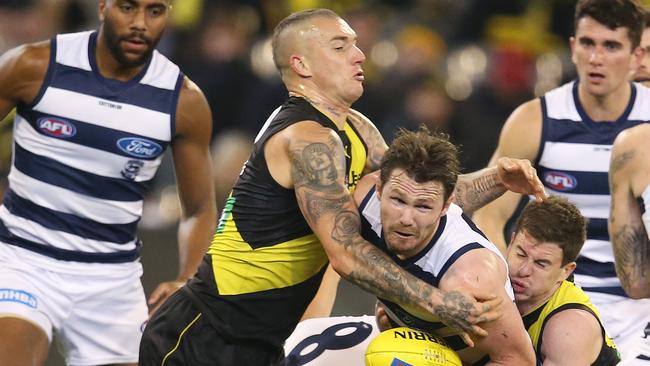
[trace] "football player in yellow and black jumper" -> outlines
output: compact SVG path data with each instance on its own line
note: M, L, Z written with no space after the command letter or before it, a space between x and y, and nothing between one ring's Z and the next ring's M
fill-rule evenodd
M486 332L475 324L498 318L500 301L489 294L466 294L440 291L404 271L379 250L361 238L358 212L349 194L361 174L377 169L386 147L385 142L370 121L349 107L362 95L364 54L356 47L356 33L337 15L328 9L313 9L292 14L279 23L273 35L274 59L289 93L289 99L269 117L256 138L252 153L245 165L225 207L210 248L197 274L153 315L145 330L140 350L140 365L268 365L278 363L283 357L282 344L294 328L317 290L328 262L342 277L368 291L397 302L410 304L439 317L449 325L480 336ZM456 193L459 200L469 208L482 205L511 188L543 198L544 192L528 161L504 159L498 166L465 177Z

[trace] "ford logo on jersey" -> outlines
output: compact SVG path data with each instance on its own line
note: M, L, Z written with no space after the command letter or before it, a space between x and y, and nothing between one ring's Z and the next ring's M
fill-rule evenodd
M577 184L577 179L571 175L561 172L553 171L545 172L544 177L544 182L551 188L558 191L567 191L576 188Z
M163 149L160 145L152 141L143 138L131 137L125 137L127 138L122 138L117 141L117 145L122 151L131 156L142 158L153 158L161 154Z
M43 117L37 120L37 125L40 130L44 133L53 137L66 138L72 137L76 134L76 130L75 126L71 123L67 121L60 119L52 117Z

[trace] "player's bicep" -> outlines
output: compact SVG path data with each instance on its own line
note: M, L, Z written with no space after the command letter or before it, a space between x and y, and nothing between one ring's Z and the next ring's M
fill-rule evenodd
M179 97L176 116L176 134L172 141L172 151L179 194L184 212L191 214L206 205L214 205L214 186L212 182L212 167L209 148L212 124L211 112L206 99L198 87L186 78L184 86Z
M613 147L610 161L609 178L610 193L612 200L610 207L610 218L609 223L615 229L626 224L635 216L640 215L632 193L631 179L638 167L638 151L633 147L627 147L622 135L616 141Z
M598 355L602 344L602 331L598 322L594 315L584 310L574 309L559 312L547 319L541 341L541 357L544 366L568 366L589 365L593 363Z
M632 178L645 163L639 160L638 151L634 145L618 144L618 138L612 153L609 178L611 196L610 213L608 223L608 228L612 242L617 274L623 287L630 297L637 298L647 296L648 292L648 283L646 273L650 265L644 258L648 258L641 253L647 253L650 244L645 226L642 220L641 211L633 192L631 184Z
M289 147L291 174L297 201L304 216L313 231L319 238L328 253L336 249L337 245L348 246L359 237L360 220L358 212L345 185L345 160L341 142L331 131L311 134L309 138L292 137Z
M530 340L525 330L519 313L512 299L506 290L507 274L504 262L486 249L477 249L464 254L449 270L440 283L440 290L448 290L452 289L474 295L489 293L497 295L503 299L500 305L503 316L496 320L481 325L488 333L487 337L480 338L474 337L475 347L488 354L494 362L502 362L510 364L507 360L514 360L520 363L529 360L534 354Z
M526 159L533 161L536 157L540 146L542 123L541 102L537 99L523 104L515 110L506 122L500 134L498 144L489 162L489 166L496 166L499 158L504 157ZM473 216L474 221L488 237L492 241L502 250L504 251L509 238L505 238L503 232L506 223L514 212L522 195L511 192L507 192L475 212Z
M541 103L539 99L536 99L523 104L514 111L505 123L500 135L497 147L490 161L490 166L496 165L497 160L501 157L505 157L525 159L532 161L536 158L540 146L542 129L542 120Z

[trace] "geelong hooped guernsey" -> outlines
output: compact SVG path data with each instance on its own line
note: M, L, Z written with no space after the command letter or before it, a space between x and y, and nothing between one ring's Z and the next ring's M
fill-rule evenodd
M579 256L575 272L575 281L586 291L600 292L626 296L616 275L612 248L607 228L607 219L609 214L610 194L608 183L608 174L612 143L622 130L650 121L650 89L632 82L630 101L627 108L617 121L593 122L582 108L578 96L578 81L565 84L541 97L543 123L540 150L536 159L537 171L549 194L564 196L576 205L588 220L587 239Z
M135 261L139 256L140 243L136 236L136 226L142 214L143 195L160 164L162 156L174 133L174 118L183 77L177 66L155 51L139 75L127 82L105 79L99 73L95 59L96 31L57 35L52 41L49 67L39 94L31 104L18 104L14 125L13 161L9 177L9 186L0 209L0 241L60 260L83 262L116 263Z
M414 256L403 260L399 258L388 248L384 238L380 215L381 204L373 187L360 204L362 236L367 240L391 257L398 265L417 277L433 286L438 287L440 281L450 267L463 255L471 250L485 248L496 254L503 262L507 270L507 265L504 258L496 246L488 240L469 218L465 216L459 206L452 204L445 215L441 219L437 229L428 245ZM461 338L458 331L448 327L437 318L418 309L406 308L384 299L378 299L384 304L390 319L395 326L404 326L428 332L443 337L449 346L457 352L463 361L475 365L482 365L489 361L489 356L475 348L468 347ZM508 277L504 281L504 287L509 297L514 301L514 294Z

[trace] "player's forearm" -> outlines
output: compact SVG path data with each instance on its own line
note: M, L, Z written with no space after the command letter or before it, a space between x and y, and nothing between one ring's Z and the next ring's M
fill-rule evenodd
M179 271L177 281L184 281L193 276L202 260L202 259L210 245L211 241L216 225L216 209L213 204L212 207L206 207L203 211L192 216L181 219L178 230L179 256Z
M636 225L631 223L625 223L619 226L617 225L613 226L612 234L612 238L617 274L626 293L633 298L639 298L650 297L650 241L644 225L640 223Z
M454 195L455 203L462 207L464 212L470 216L478 209L499 197L505 193L506 189L500 181L496 167L490 167L471 173L459 176Z
M405 305L420 307L433 314L435 308L442 300L441 291L424 283L397 266L393 261L377 248L366 242L360 240L350 246L354 257L350 266L335 268L344 278L365 290L387 300Z
M334 229L333 238L345 248L345 258L332 261L332 266L341 276L365 290L387 300L406 306L418 307L445 320L467 318L473 305L468 303L465 297L454 291L444 292L418 279L397 265L386 255L380 250L357 235L342 235L346 227L352 229L355 225L343 225Z

